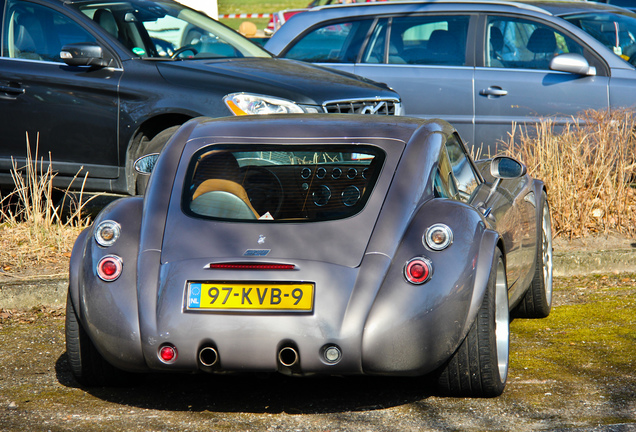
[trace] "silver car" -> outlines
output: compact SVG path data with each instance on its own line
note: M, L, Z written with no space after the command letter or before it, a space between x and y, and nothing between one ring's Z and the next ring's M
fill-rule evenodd
M469 144L492 146L498 139L507 138L514 122L533 124L541 118L550 116L561 126L582 110L632 106L636 101L636 54L636 15L624 9L592 2L554 1L546 2L480 2L438 1L432 2L390 2L316 8L292 18L266 43L266 49L282 57L318 63L386 83L401 95L406 115L420 117L441 117L453 124Z
M539 318L550 314L552 294L552 244L550 215L544 183L528 175L523 165L506 156L474 163L456 131L446 121L391 117L391 121L378 121L376 116L324 114L236 117L220 119L193 119L178 130L156 161L145 197L128 197L112 202L78 238L72 252L66 320L66 341L70 367L76 379L84 385L105 385L128 381L133 372L278 372L289 374L436 376L440 391L457 396L497 396L504 390L508 370L509 310L520 316ZM148 170L153 155L139 159L137 169Z

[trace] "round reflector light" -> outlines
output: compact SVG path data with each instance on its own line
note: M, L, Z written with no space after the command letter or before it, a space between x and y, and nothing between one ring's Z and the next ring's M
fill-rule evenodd
M116 280L120 276L122 272L123 266L123 262L119 256L113 255L107 255L100 259L97 265L97 273L100 279L108 282Z
M176 360L178 355L176 347L170 344L165 344L160 347L158 353L159 357L161 361L168 364L172 363Z
M447 225L443 224L435 224L428 228L424 237L424 242L426 246L432 250L437 251L443 250L452 244L453 240L453 234L451 229Z
M432 263L429 259L421 257L417 257L412 259L406 263L404 270L405 278L410 282L414 284L422 284L426 282L431 278L432 274Z
M323 347L323 356L325 361L330 364L335 364L339 362L342 356L342 353L339 347L335 345L331 345Z
M111 220L107 220L100 223L97 227L95 231L94 237L96 241L99 245L103 247L107 247L111 246L116 242L119 237L121 230L120 225L116 222Z

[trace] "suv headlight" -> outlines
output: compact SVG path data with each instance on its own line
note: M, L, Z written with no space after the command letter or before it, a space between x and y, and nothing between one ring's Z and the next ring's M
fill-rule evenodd
M306 113L317 113L322 112L316 107L301 105L289 100L270 96L246 93L233 93L225 96L223 99L230 111L235 115L247 115L260 114L258 115L273 114Z

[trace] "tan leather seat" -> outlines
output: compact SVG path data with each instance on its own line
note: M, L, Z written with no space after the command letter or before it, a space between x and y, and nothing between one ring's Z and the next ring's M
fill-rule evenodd
M219 179L209 179L200 184L194 192L190 208L195 213L207 216L235 219L258 219L259 215L250 203L247 193L241 185L231 180Z

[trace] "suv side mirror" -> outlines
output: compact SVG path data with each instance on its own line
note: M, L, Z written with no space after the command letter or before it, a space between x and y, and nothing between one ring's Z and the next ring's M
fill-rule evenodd
M549 67L552 70L566 72L580 75L591 76L596 76L596 68L589 65L588 61L580 54L571 53L556 55L551 61Z
M102 47L94 43L74 43L70 44L64 45L60 53L61 58L68 66L80 66L105 67L109 65L110 61L105 59L104 60Z

